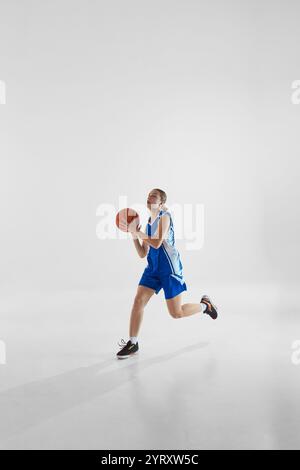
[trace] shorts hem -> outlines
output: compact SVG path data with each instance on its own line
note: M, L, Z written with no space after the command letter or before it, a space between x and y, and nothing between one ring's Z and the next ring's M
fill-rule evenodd
M146 287L152 289L155 293L156 295L160 292L158 291L151 286L144 284L140 283L137 285L140 285L144 287Z
M168 300L169 300L175 297L185 291L187 291L187 287L185 286L184 288L180 290L176 293L170 297L166 297L166 296L165 294L165 299Z

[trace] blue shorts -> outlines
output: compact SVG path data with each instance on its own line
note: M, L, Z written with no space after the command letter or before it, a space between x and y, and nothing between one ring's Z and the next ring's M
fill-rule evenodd
M140 285L154 289L156 294L158 294L162 287L165 295L165 299L170 299L176 296L182 292L187 290L186 282L185 284L182 276L169 274L163 275L165 274L154 273L150 271L146 268L139 282L139 286Z

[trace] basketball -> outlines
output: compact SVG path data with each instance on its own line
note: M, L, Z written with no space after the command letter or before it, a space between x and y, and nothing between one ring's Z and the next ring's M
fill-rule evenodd
M116 224L119 229L125 232L128 232L128 226L134 219L137 227L139 225L140 221L138 213L133 209L129 208L124 208L117 213L116 218Z

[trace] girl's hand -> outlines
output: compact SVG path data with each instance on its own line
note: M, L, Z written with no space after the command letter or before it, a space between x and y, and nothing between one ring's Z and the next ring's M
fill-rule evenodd
M140 231L141 225L137 225L137 220L135 219L132 220L130 224L127 224L127 223L126 219L120 219L119 222L119 228L123 231L132 233L132 235L139 231Z
M135 233L140 230L141 225L138 225L137 221L138 220L134 219L128 224L127 229L127 231L133 233Z
M132 237L135 241L136 240L139 238L137 234L140 230L141 229L141 225L137 225L139 226L136 226L135 230L131 232Z
M141 224L138 224L136 230L137 232L140 231L141 227Z
M119 229L126 232L127 230L127 223L125 219L119 219Z
M139 232L141 228L141 225L138 225L136 228L136 230L131 232L131 234L133 238L133 239L137 239L139 238L137 234L137 232Z

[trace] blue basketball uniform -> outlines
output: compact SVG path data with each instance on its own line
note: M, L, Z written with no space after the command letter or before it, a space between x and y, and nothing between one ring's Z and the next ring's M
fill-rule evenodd
M166 300L174 297L187 289L183 274L183 268L178 250L175 246L175 239L173 221L170 212L161 210L154 222L150 225L150 217L146 229L146 234L149 236L154 236L157 230L160 219L164 214L170 217L170 225L167 234L160 247L156 249L150 246L147 258L148 263L138 284L154 289L156 294L163 288Z

